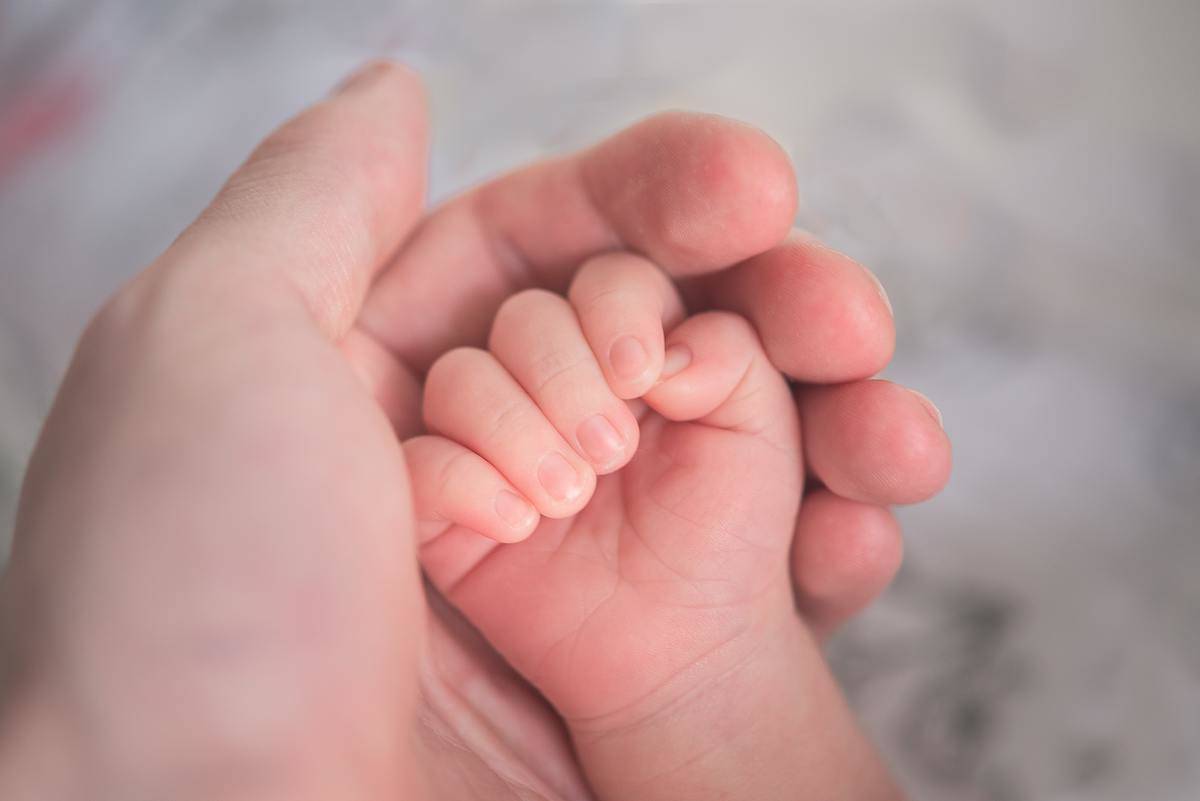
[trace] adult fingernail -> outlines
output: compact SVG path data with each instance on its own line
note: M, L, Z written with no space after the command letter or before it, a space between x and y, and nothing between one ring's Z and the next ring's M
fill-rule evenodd
M544 457L538 467L537 472L539 481L550 496L561 502L568 502L573 500L581 494L583 488L581 478L573 466L560 454L556 452L551 452Z
M626 380L638 379L645 371L648 365L648 354L641 342L633 336L624 336L619 339L610 347L609 360L613 370L617 377Z
M942 414L936 405L927 397L923 394L915 390L908 390L917 398L930 415L937 423L940 428L944 428L943 419Z
M662 380L672 377L688 367L692 360L692 351L685 345L678 344L668 347L665 353L663 369L661 375Z
M863 268L865 273L870 279L874 285L879 295L883 301L888 311L890 316L894 317L894 311L888 295L881 282L875 274L868 269Z
M494 503L496 514L505 522L514 529L521 529L528 525L537 513L533 506L516 494L506 489L501 489L497 494Z
M366 62L357 68L336 85L331 94L338 95L351 89L368 83L388 69L390 65L385 60L377 59Z
M614 426L602 415L595 415L582 422L577 431L577 438L582 448L595 466L602 468L607 467L624 453L625 440Z

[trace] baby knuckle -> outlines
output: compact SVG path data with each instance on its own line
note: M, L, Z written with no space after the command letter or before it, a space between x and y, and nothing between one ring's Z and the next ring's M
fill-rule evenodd
M497 406L490 410L488 419L483 421L485 430L484 441L521 441L529 431L533 429L534 424L529 406L521 401L513 401L506 404Z
M474 469L476 456L472 450L459 449L442 463L435 484L437 488L436 497L440 499L448 496L451 487L457 484L468 484Z
M530 371L533 377L531 391L536 396L542 396L552 389L555 384L565 380L569 382L579 373L579 369L588 363L589 358L573 355L560 350L551 350L535 358Z

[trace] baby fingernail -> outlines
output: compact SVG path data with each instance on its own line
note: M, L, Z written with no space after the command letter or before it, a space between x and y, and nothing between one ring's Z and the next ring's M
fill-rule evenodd
M663 369L661 375L661 381L670 378L688 367L692 360L692 351L685 345L678 344L668 347L665 353Z
M632 380L641 376L646 369L648 361L648 354L639 340L631 336L624 336L617 340L610 349L609 360L615 374L620 378L627 380Z
M590 460L598 467L606 467L624 452L625 440L613 425L602 415L595 415L582 422L577 431L578 441Z
M550 496L561 502L568 502L579 496L583 489L581 477L570 463L560 453L552 452L543 458L537 469L538 480Z
M521 497L506 489L501 489L497 494L494 503L496 514L511 527L519 529L527 525L536 514L536 510Z

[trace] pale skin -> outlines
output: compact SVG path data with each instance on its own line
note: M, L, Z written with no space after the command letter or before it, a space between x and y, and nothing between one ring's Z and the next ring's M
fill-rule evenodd
M84 335L29 467L1 601L5 656L0 729L0 798L186 799L893 798L899 795L850 717L808 633L823 636L871 600L894 573L901 547L887 504L919 501L939 489L949 468L949 446L926 401L892 383L869 380L891 357L892 317L868 272L804 236L788 234L796 196L787 159L763 134L727 120L684 114L657 116L586 151L510 174L426 213L421 206L427 137L421 92L411 72L377 63L268 139L168 251L105 306ZM658 284L662 310L625 321L633 334L664 337L645 373L625 386L604 348L588 346L595 398L646 397L639 442L613 462L577 462L602 475L594 496L528 497L555 518L519 544L502 544L516 566L539 538L592 530L624 543L622 520L597 517L607 509L629 512L626 522L663 537L671 528L638 524L637 500L676 485L653 474L654 456L698 452L676 487L682 493L712 464L729 473L756 447L794 492L714 511L755 515L754 547L669 552L660 566L686 563L707 581L714 557L731 569L710 586L653 574L655 561L632 561L653 614L644 628L616 627L539 661L523 631L571 639L573 606L598 581L592 568L531 574L525 601L545 596L558 606L480 599L498 577L475 571L447 594L484 637L420 582L418 553L432 581L463 553L435 554L455 532L440 531L419 458L425 420L442 447L462 447L453 403L433 403L443 356L466 344L480 357L517 363L488 332L502 302L532 285L573 293L564 308L583 321L580 266L619 250L673 279L693 313L720 306L742 315L699 315L673 326L671 281ZM530 448L518 441L476 465L525 498ZM588 453L572 417L593 409L529 414L565 458ZM755 366L763 387L728 417L726 362ZM690 366L658 383L673 335L688 339ZM694 534L711 545L746 521L735 516L718 527L705 518ZM606 487L640 483L648 491L613 502ZM806 472L821 483L797 506ZM779 371L804 383L791 395ZM643 649L651 632L671 639ZM491 535L521 540L524 530Z

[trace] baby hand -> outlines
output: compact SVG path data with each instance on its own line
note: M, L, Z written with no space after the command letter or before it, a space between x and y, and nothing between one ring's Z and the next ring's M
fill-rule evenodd
M496 314L487 351L465 347L447 353L432 366L425 385L424 418L430 434L405 443L420 529L421 560L432 581L567 717L596 718L673 693L663 685L699 657L741 635L761 617L755 605L768 602L794 617L786 561L802 486L799 427L787 384L766 358L753 328L737 315L715 311L687 318L672 285L652 264L634 255L612 254L588 262L575 277L567 299L538 289L512 296ZM640 421L628 399L639 396L648 409Z
M425 385L424 418L430 434L405 442L420 530L420 558L430 580L564 716L584 767L617 761L616 775L651 774L718 734L696 734L724 691L735 705L745 690L727 677L752 672L754 691L766 691L777 678L783 698L804 685L802 661L821 662L796 617L787 561L803 480L798 419L787 383L766 357L754 328L738 315L714 311L687 318L673 286L651 263L630 254L610 254L587 262L574 279L567 298L536 289L516 294L499 309L486 350L463 348L446 353L431 368ZM642 725L669 708L681 726L669 733ZM743 724L725 708L722 738ZM624 763L638 753L655 763ZM725 690L707 691L722 676Z

